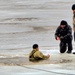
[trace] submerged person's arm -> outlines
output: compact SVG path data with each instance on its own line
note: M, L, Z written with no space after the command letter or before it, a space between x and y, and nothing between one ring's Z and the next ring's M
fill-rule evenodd
M51 56L49 55L44 55L42 52L38 51L35 53L34 54L35 59L37 57L41 59L47 59Z

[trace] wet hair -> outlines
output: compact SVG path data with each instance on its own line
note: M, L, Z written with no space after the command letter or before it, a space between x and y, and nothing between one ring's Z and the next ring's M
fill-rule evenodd
M34 49L38 48L38 44L34 44L33 46L33 50Z
M72 10L75 10L75 4L72 5Z

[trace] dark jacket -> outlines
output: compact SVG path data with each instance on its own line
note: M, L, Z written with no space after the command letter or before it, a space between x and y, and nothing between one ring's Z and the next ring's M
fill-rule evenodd
M63 29L59 26L56 30L55 34L55 38L60 37L60 40L72 40L72 29L70 25L66 25L64 29Z

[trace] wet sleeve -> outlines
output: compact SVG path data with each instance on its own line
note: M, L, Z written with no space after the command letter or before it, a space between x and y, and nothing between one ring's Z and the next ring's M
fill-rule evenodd
M43 54L43 53L39 51L37 51L34 55L34 57L37 57L43 59L47 59L49 57L44 55Z

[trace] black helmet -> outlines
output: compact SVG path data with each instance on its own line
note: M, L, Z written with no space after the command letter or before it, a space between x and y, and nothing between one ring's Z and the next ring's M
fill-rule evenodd
M72 5L72 10L75 10L75 4Z

